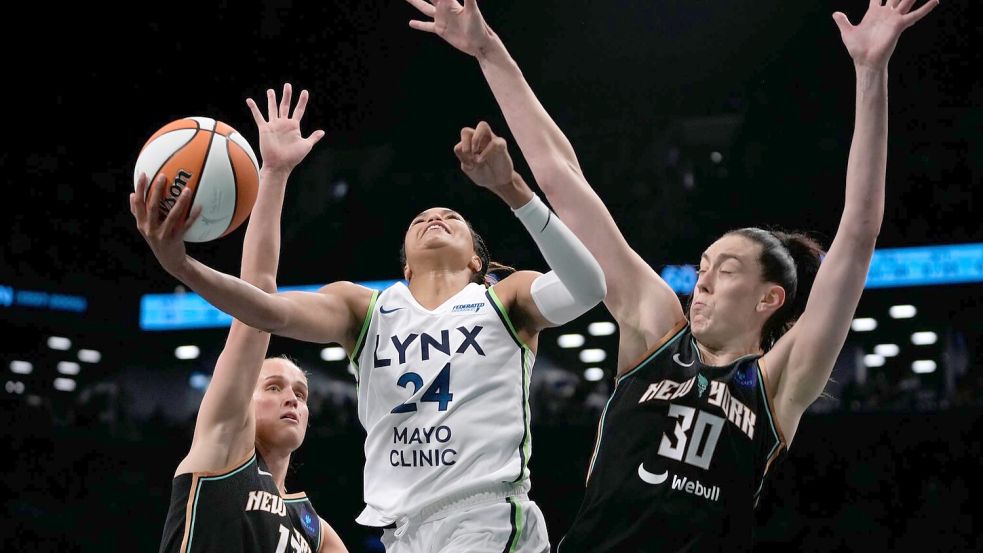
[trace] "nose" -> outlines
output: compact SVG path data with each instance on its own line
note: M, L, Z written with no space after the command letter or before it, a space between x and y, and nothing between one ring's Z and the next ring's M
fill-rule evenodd
M284 405L290 407L298 407L298 401L295 394L291 391L288 391L288 395L284 401Z
M698 292L709 293L711 292L713 282L712 277L712 272L708 270L701 273L703 274L698 273L696 284L696 289Z

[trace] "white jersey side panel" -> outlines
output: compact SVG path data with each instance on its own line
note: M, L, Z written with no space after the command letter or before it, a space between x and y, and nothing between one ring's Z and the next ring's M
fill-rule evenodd
M534 355L520 342L493 291L473 282L432 312L419 305L405 285L400 282L382 292L370 308L369 319L353 355L358 381L358 416L367 433L365 444L364 492L366 507L357 521L370 526L384 526L442 499L528 478L527 462L530 448L528 399L528 383Z

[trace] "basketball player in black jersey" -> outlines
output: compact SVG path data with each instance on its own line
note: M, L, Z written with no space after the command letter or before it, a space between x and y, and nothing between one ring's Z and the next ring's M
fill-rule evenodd
M837 233L821 264L819 245L800 235L746 228L727 233L702 252L697 283L687 315L673 291L627 243L607 209L585 179L571 145L540 104L497 35L485 24L475 0L407 1L432 20L409 22L412 28L436 34L460 50L476 58L533 173L550 202L602 265L608 285L605 303L620 327L618 370L615 390L603 412L583 503L571 529L559 546L559 553L748 550L752 547L752 510L766 471L793 439L802 413L821 394L844 342L863 287L883 216L887 144L887 65L901 32L932 11L939 0L930 0L912 11L916 0L872 0L862 21L854 27L842 12L833 16L856 70L856 121L846 175L845 204ZM475 129L475 142L494 138L487 126Z
M291 455L304 441L308 419L306 375L286 358L265 359L270 335L234 321L200 407L191 448L174 473L171 501L160 546L160 553L193 553L244 552L257 553L348 552L338 536L316 513L304 493L286 493L285 478ZM279 249L279 222L287 176L324 134L321 130L304 139L299 128L308 100L307 90L302 91L291 117L291 86L286 83L278 106L274 90L268 90L268 122L251 99L247 101L259 129L262 162L259 193L246 231L241 268L242 278L263 290L275 291ZM161 221L156 208L163 183L152 187L148 201L143 201L148 179L143 175L136 193L130 196L131 208L141 232L152 245L181 240L185 228L190 227L196 214L182 224L183 214L174 209L166 219Z

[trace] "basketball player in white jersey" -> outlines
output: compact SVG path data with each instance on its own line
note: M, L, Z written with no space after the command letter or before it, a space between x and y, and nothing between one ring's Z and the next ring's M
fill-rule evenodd
M442 207L429 208L412 219L404 239L406 285L399 283L380 294L350 282L335 282L314 293L295 292L271 293L212 269L187 256L182 240L148 236L148 242L164 268L215 306L256 329L308 341L343 344L357 370L359 418L366 430L364 485L366 507L357 520L364 525L386 528L382 538L389 552L549 552L549 542L540 509L526 497L531 484L527 465L531 451L528 387L539 330L569 322L598 303L607 292L600 267L584 247L514 171L503 140L490 141L475 150L469 129L454 150L467 176L505 201L530 233L552 270L546 274L520 270L489 287L484 283L490 260L482 241L458 212ZM170 216L186 213L189 199L182 195Z
M163 553L218 552L233 551L263 553L284 552L289 544L292 551L311 551L319 553L347 553L338 535L315 511L305 493L286 493L285 479L291 456L304 440L308 420L306 375L286 358L266 358L270 335L234 321L201 404L190 450L175 470L170 505L159 550ZM263 165L258 194L245 235L241 267L242 278L264 290L275 292L280 243L280 214L288 176L324 134L321 130L304 139L299 128L308 100L307 90L302 91L291 116L291 86L286 83L279 106L273 90L267 90L268 121L250 98L248 102L258 128ZM187 225L172 218L161 222L158 207L161 185L156 186L148 201L144 199L148 176L142 175L137 192L130 195L131 210L143 235L153 243L169 235L179 242Z

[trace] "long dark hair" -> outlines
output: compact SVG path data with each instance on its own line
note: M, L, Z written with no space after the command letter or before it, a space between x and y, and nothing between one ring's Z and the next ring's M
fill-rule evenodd
M479 258L481 262L481 269L472 277L472 282L489 286L493 285L510 274L516 272L515 268L491 260L488 248L484 240L474 229L470 222L466 220L465 221L471 233L474 246L475 253ZM400 265L401 269L405 269L407 262L405 245L405 241L400 249Z
M761 348L765 351L770 350L778 339L788 331L804 311L816 275L825 252L817 241L803 233L749 227L730 231L725 235L740 235L761 245L761 255L759 259L762 269L762 277L765 281L779 284L785 291L785 303L765 322L761 337Z

